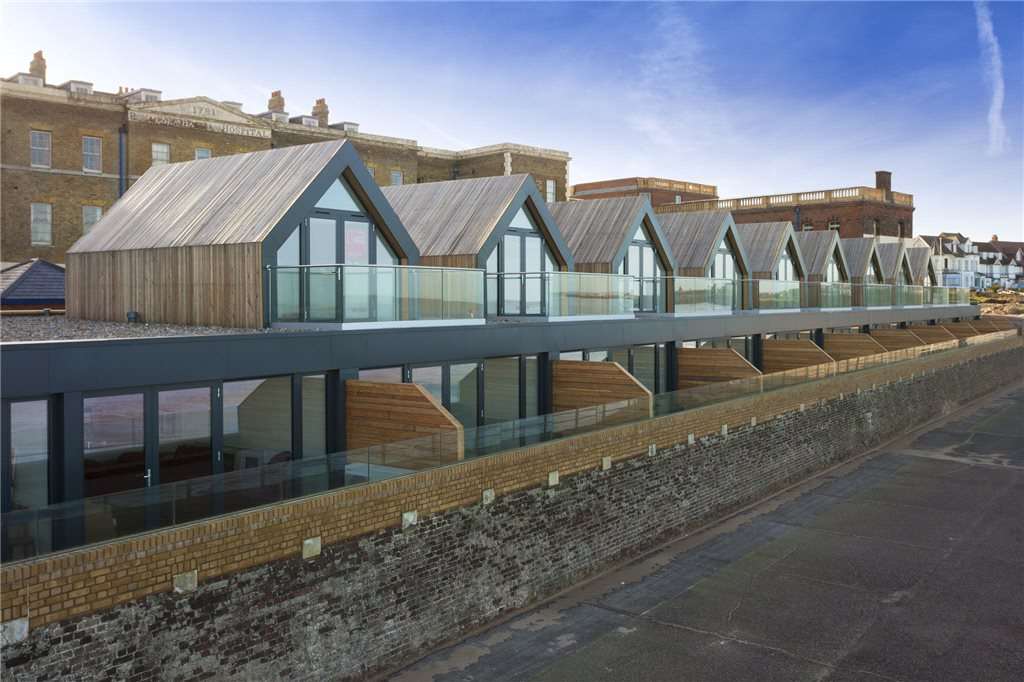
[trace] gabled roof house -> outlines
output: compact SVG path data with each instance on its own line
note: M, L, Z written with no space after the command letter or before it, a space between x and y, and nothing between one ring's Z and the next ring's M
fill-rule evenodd
M797 281L806 279L808 270L805 264L801 249L795 238L796 237L790 222L745 223L737 226L737 232L746 254L750 270L750 275L753 279Z
M573 255L531 176L519 174L384 187L382 192L407 229L425 265L485 269L487 274L487 315L545 315L545 287L553 272L573 270Z
M576 271L584 272L617 274L631 278L634 289L634 308L641 312L661 312L665 310L670 286L668 277L675 271L676 260L647 197L618 197L583 201L552 202L548 206L574 257Z
M353 282L344 306L341 289L329 283L342 280L337 264L380 265L416 265L420 258L418 249L365 168L351 143L340 140L151 167L90 231L68 250L68 316L122 321L129 315L151 322L259 328L278 321L323 323L372 319L380 311L367 308L365 303L353 304L361 284ZM401 311L387 310L383 314L400 317Z

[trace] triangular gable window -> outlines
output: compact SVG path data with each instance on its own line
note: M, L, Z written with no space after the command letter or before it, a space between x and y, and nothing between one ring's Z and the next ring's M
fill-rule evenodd
M316 204L316 208L322 209L354 212L363 213L365 212L360 203L356 198L347 184L343 179L336 179Z
M708 272L708 277L712 278L727 279L732 279L736 278L740 275L740 271L736 264L736 258L728 238L724 236L722 240L713 256Z
M799 281L799 274L797 270L795 253L793 252L791 242L787 242L786 247L780 257L778 264L777 275L777 279L781 281Z
M641 242L646 243L650 241L644 229L644 226L641 224L638 228L632 239L633 242Z
M532 218L525 209L524 207L520 207L508 226L513 229L524 230L537 231L537 229Z

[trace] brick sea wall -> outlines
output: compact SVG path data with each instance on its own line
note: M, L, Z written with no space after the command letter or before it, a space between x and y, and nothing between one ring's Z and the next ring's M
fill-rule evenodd
M503 487L494 479L498 495L489 505L482 502L472 462L445 470L452 485L468 486L474 503L453 504L429 514L409 496L396 500L388 514L420 508L420 522L403 530L396 526L324 545L321 555L305 561L297 555L245 567L237 555L239 569L207 577L200 566L198 588L182 594L162 591L33 628L24 641L3 646L3 678L15 680L74 679L347 679L388 668L511 609L522 607L674 535L713 520L819 470L856 455L893 436L1024 375L1024 350L1019 339L1006 339L984 352L980 346L906 364L837 377L771 394L786 410L773 418L687 443L682 415L611 429L616 448L633 433L628 453L604 468L608 434L590 442L588 466L563 467L556 486ZM139 544L121 559L126 565L144 561L147 545ZM47 565L52 573L71 569L75 561L64 556ZM312 532L301 526L279 542L297 544ZM654 455L637 453L646 437L662 444ZM571 449L563 447L560 457L569 464L582 439ZM234 542L237 532L220 535L225 545ZM873 371L887 374L872 389ZM660 429L675 434L667 444ZM350 511L337 505L335 517ZM255 541L255 529L242 538ZM189 568L183 560L173 570ZM793 400L806 400L801 410Z

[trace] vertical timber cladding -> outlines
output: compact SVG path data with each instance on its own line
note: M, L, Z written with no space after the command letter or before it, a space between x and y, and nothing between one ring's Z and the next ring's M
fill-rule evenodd
M832 363L834 359L809 339L766 339L763 343L763 372L767 374L817 365Z
M653 400L651 392L638 380L615 362L599 362L568 360L557 360L552 363L552 390L553 412L563 412L587 407L607 405L619 401L639 400L638 411L649 416L653 414Z
M886 351L894 351L926 345L924 340L911 329L880 328L870 330L870 334L878 343L884 347ZM946 336L946 341L950 338Z
M854 334L824 334L824 351L832 358L837 361L846 359L880 354L886 352L886 348L868 334L858 333Z
M308 513L314 505L328 518L361 514L377 500L362 497L349 506L342 499L360 491L339 491L280 507L245 512L250 527L240 531L242 514L204 522L162 534L174 553L157 557L161 544L150 535L4 569L5 595L15 572L24 580L47 580L55 569L79 579L78 570L94 571L127 544L128 558L106 570L105 590L115 590L122 571L156 575L163 588L143 592L115 607L65 618L36 618L24 641L4 645L3 673L14 679L158 679L173 674L184 679L366 679L507 612L544 598L616 561L631 557L669 536L713 521L812 473L843 461L1024 374L1024 351L1018 338L989 355L972 355L979 347L956 350L957 359L932 357L913 364L915 377L896 366L794 388L807 407L731 431L728 436L710 435L687 447L685 436L651 456L622 458L608 471L592 464L608 448L619 449L635 429L641 443L654 435L643 430L668 420L619 427L610 434L587 434L590 447L563 452L563 457L589 456L591 464L551 489L539 489L540 483L501 494L490 504L481 504L480 486L499 487L486 477L452 478L459 466L421 474L431 485L415 486L417 476L385 482L396 510L385 529L335 540ZM201 567L195 592L172 593L168 569L185 571L207 563L234 566L217 578ZM537 476L553 463L538 452L508 456L504 470ZM425 512L424 495L457 495L466 486L472 501ZM303 537L324 534L323 554L307 560L298 558ZM401 511L419 506L419 523L402 530L394 524ZM852 384L895 374L905 379L856 392ZM272 546L278 551L276 559L253 562L232 552L261 552ZM13 597L49 598L48 589L13 590ZM824 387L833 393L828 402L809 399ZM463 468L484 471L491 463L477 459ZM100 601L99 590L85 588L85 600ZM198 554L204 547L217 554L204 558ZM5 616L20 617L5 603ZM192 534L208 528L203 542Z
M357 380L345 380L346 449L351 450L375 447L368 453L371 463L410 469L423 469L464 459L464 430L462 424L442 406L440 402L421 385L409 383L386 383Z
M66 297L67 313L69 318L124 321L129 310L139 312L143 320L174 324L244 328L262 328L263 318L261 244L256 243L145 249L125 251L68 253Z
M732 348L678 348L676 352L677 356L677 378L679 390L694 388L705 384L760 377L762 373Z

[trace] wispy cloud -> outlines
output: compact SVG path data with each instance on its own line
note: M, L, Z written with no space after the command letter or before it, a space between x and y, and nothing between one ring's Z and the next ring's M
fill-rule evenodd
M987 1L982 0L974 3L976 17L978 38L984 57L984 70L985 78L991 90L991 99L988 112L988 130L989 136L988 151L989 155L999 155L1005 150L1007 141L1006 127L1003 118L1003 107L1005 95L1005 87L1001 49L995 33L991 16Z

